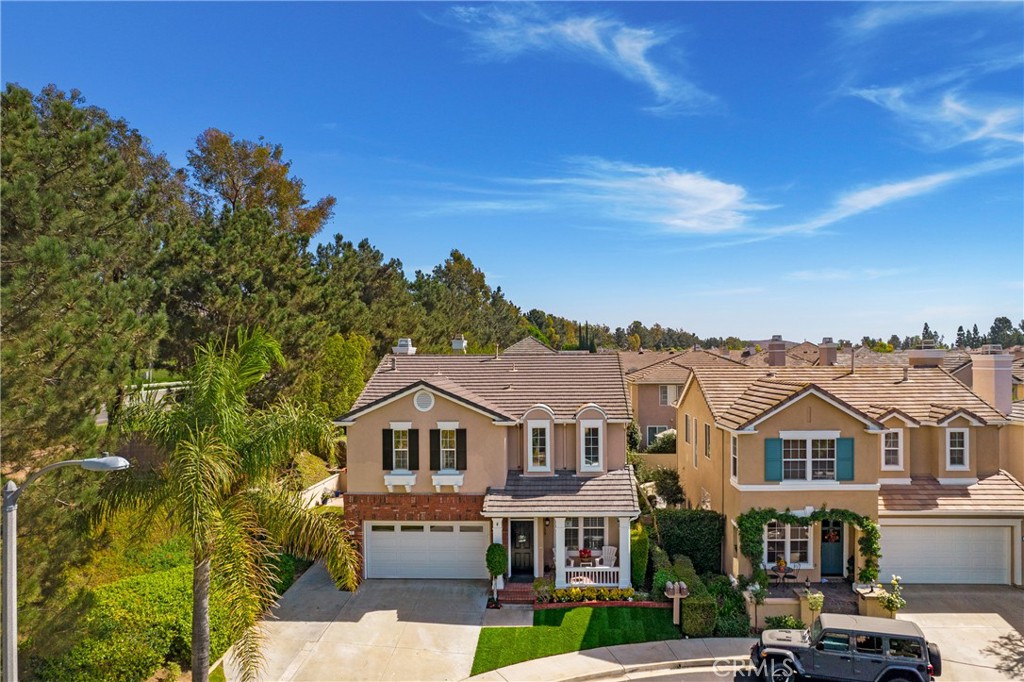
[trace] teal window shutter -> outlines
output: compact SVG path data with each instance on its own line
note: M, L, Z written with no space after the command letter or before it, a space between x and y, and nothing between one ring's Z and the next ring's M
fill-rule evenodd
M765 481L782 481L782 438L769 438L765 440Z
M836 480L841 481L850 481L854 480L854 438L837 438L836 455Z

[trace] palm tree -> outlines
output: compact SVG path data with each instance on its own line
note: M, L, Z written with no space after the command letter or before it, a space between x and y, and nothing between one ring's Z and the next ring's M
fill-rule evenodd
M217 597L224 600L232 621L245 628L233 649L246 681L256 678L262 666L258 620L276 600L274 561L283 551L324 563L339 587L352 589L356 586L359 557L340 518L304 508L299 494L284 484L282 473L299 448L321 451L333 446L331 425L324 417L284 400L261 410L250 405L246 394L273 366L284 364L279 344L259 330L249 333L239 330L236 344L209 344L197 349L185 390L171 399L140 404L125 412L124 435L156 445L164 455L151 471L110 477L99 513L105 519L123 509L141 510L147 515L169 518L189 535L193 561L192 680L208 682L210 659L209 601L212 571L216 576Z

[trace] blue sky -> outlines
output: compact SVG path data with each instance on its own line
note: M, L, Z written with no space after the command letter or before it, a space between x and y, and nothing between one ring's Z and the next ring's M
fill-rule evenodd
M463 251L520 306L621 327L636 319L711 335L805 339L916 334L924 321L950 339L961 322L986 329L996 315L1024 316L1024 43L1024 5L1017 3L649 3L497 4L419 3L38 4L2 3L2 77L35 90L50 82L82 91L88 101L130 121L178 166L207 126L281 143L312 199L330 193L338 197L337 213L321 237L368 238L389 257L399 257L409 274L441 262L453 247Z

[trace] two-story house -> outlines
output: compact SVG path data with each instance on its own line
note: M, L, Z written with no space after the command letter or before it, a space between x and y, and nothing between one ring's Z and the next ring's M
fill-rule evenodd
M694 367L678 403L677 465L688 498L723 513L728 521L722 568L733 575L748 574L752 568L741 552L736 518L753 508L773 508L803 515L820 508L845 509L878 521L882 536L881 576L900 575L908 582L1021 584L1024 487L1005 468L1006 447L1001 445L1001 429L1009 424L1010 366L1006 355L975 356L975 393L940 367L942 351L911 351L908 367L839 367L823 361L819 366L750 368ZM764 566L781 558L810 580L846 575L860 566L856 526L835 521L826 521L809 526L769 524L764 530ZM991 369L992 381L977 381L981 364Z
M368 578L487 578L484 556L489 543L502 543L510 553L507 574L532 580L550 570L558 584L630 585L629 528L639 511L632 469L626 465L626 428L631 420L628 396L616 354L567 354L543 351L530 344L501 355L417 355L407 342L382 359L353 408L335 422L348 428L348 491L344 496L346 519L353 522L363 556L363 575Z

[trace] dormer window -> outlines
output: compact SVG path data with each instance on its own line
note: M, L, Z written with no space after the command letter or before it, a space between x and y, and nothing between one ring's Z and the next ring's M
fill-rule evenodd
M528 465L527 470L533 472L550 471L549 440L549 421L532 421L527 422L528 438Z
M902 429L885 430L882 434L882 470L903 470L903 454Z
M603 469L603 422L599 420L582 420L581 424L581 460L580 471L599 471Z

